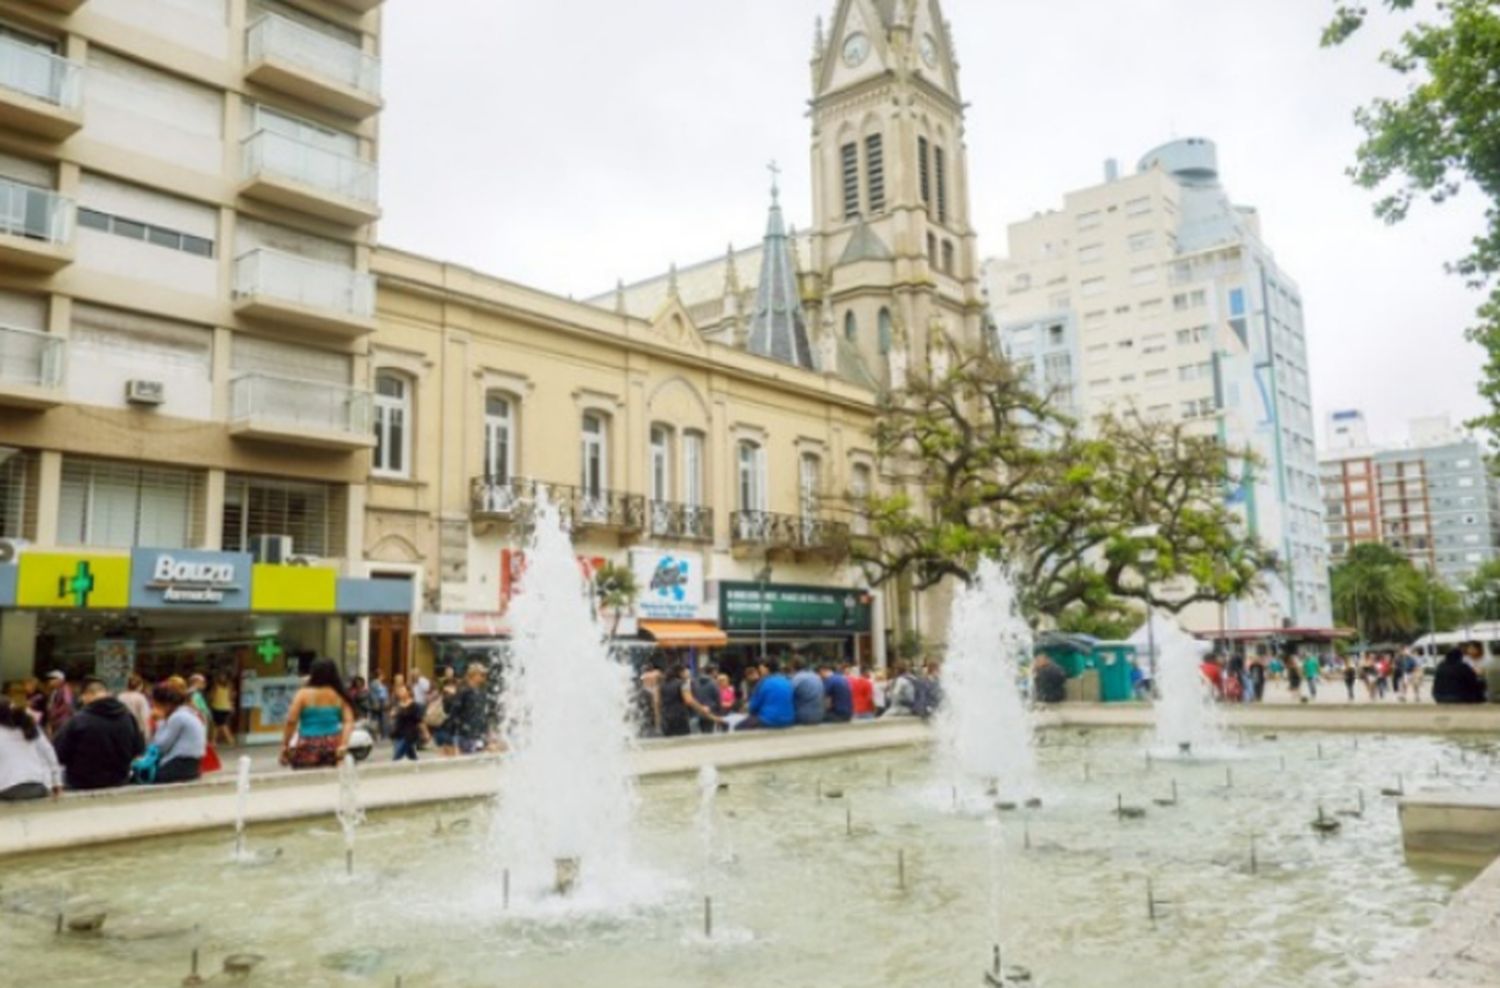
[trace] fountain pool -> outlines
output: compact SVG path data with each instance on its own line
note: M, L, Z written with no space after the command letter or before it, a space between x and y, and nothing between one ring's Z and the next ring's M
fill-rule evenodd
M940 756L920 750L722 771L711 807L713 855L705 853L707 783L689 776L640 783L633 854L663 882L658 896L607 906L578 897L549 912L501 909L491 856L488 805L453 805L419 812L373 813L361 829L354 877L344 877L343 836L336 819L252 828L253 842L283 849L280 860L259 867L233 863L231 832L8 861L0 877L0 956L17 984L158 988L181 983L196 946L209 973L230 953L266 955L248 983L261 988L340 986L479 988L549 985L845 985L922 986L979 984L998 929L1008 964L1025 964L1047 988L1125 988L1129 986L1355 986L1374 974L1431 923L1469 873L1413 868L1402 859L1396 807L1376 794L1402 772L1410 789L1441 766L1441 786L1478 786L1491 771L1492 756L1441 738L1392 738L1292 735L1246 747L1226 788L1223 765L1188 762L1147 766L1143 732L1043 732L1035 774L1041 809L965 816L934 807L931 792L943 774ZM109 915L101 936L55 935L56 910L71 896L87 896ZM1363 818L1343 817L1339 835L1321 838L1310 825L1321 802L1331 816L1356 806L1361 789L1367 806ZM1120 819L1116 795L1147 810L1144 820ZM1154 924L1147 916L1147 880L1164 904ZM703 897L713 899L714 936L703 934ZM1156 806L1176 781L1178 805ZM1249 869L1250 834L1256 834L1257 870ZM898 884L897 854L905 856L905 889Z

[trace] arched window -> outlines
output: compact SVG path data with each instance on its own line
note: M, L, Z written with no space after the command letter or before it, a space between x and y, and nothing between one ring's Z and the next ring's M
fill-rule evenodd
M893 343L893 321L889 309L883 308L879 311L878 322L878 345L880 354L885 355L890 353Z
M650 499L655 502L667 502L673 500L672 467L672 429L663 425L653 425L650 430L649 467Z
M764 450L759 443L749 440L743 440L738 445L738 498L739 510L747 512L764 512L766 508L766 487Z
M605 416L595 413L585 413L582 419L582 451L581 487L586 497L597 498L608 489L608 432Z
M374 427L376 443L372 468L376 474L398 477L410 476L411 416L411 387L406 379L394 373L382 372L377 374L374 401L375 420Z
M489 482L500 484L508 483L514 475L515 437L515 411L512 401L504 395L492 393L486 396L484 427L484 461L485 477Z
M844 323L844 330L846 339L851 342L857 341L858 329L857 319L853 311L846 312Z

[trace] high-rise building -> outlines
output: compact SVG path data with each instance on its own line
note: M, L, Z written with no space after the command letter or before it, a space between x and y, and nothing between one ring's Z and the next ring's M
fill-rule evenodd
M1319 491L1301 292L1264 243L1256 210L1234 205L1219 180L1217 147L1205 139L1172 141L1143 157L1135 174L1122 177L1112 161L1104 183L1067 194L1063 207L1010 226L1007 256L985 263L984 285L1001 347L1066 410L1084 419L1130 410L1150 418L1187 422L1193 431L1218 437L1229 449L1250 449L1258 462L1236 464L1237 484L1225 496L1238 507L1249 530L1283 561L1263 594L1218 608L1191 608L1184 618L1194 628L1272 629L1290 626L1324 628L1332 622L1322 502Z
M1329 424L1351 426L1350 436L1365 441L1360 445L1339 446L1337 438L1321 460L1321 477L1331 557L1337 565L1355 545L1377 541L1405 554L1416 566L1433 571L1455 587L1461 587L1481 566L1500 557L1500 482L1493 477L1481 442L1454 429L1449 418L1438 417L1413 420L1405 446L1371 446L1359 412L1335 412Z
M176 554L175 562L249 550L261 536L276 537L268 562L288 554L317 560L318 591L305 596L308 613L333 612L335 579L361 577L365 482L371 469L372 419L386 407L367 387L369 338L375 328L375 281L369 270L377 203L378 120L381 108L379 0L0 0L0 445L0 534L7 557L23 546L17 609L0 612L0 679L31 670L37 647L61 659L128 623L141 666L154 674L172 668L184 642L270 637L277 654L360 650L359 634L337 619L272 618L294 608L265 582L278 574L258 569L254 608L248 571L221 587L160 581L139 587L133 553ZM77 561L76 596L46 600L46 566ZM162 607L122 617L137 590ZM224 575L229 569L163 566L162 573Z

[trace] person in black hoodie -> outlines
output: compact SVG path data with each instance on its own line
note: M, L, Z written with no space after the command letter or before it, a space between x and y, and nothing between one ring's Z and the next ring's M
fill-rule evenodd
M1451 650L1442 662L1438 664L1434 676L1432 694L1435 702L1441 704L1479 704L1485 702L1486 690L1484 682L1466 657L1466 652L1472 655L1482 653L1480 646L1470 642L1464 648Z
M66 788L74 790L94 790L123 786L129 781L131 761L144 753L146 745L135 719L126 706L110 695L102 680L91 678L84 681L81 697L83 708L71 718L54 740L58 760L63 765Z

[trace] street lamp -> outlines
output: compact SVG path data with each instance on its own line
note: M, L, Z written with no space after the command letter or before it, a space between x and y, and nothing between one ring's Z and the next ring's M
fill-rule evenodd
M760 657L762 665L768 661L767 626L767 616L769 608L767 597L768 584L772 575L772 568L768 559L755 576L759 583L760 637Z

